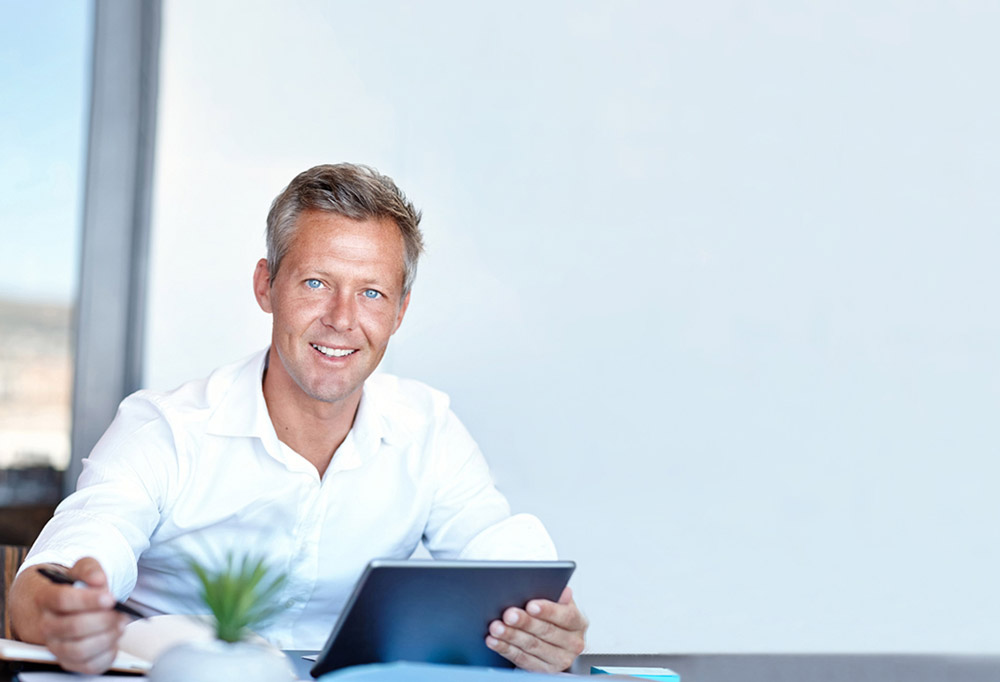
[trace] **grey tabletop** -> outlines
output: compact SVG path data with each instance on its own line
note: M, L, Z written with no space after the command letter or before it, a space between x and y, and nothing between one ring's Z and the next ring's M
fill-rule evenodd
M615 655L583 654L573 666L572 673L588 674L592 665L667 667L679 674L682 682L876 682L899 680L903 682L943 682L952 680L966 682L1000 682L1000 656L935 655L927 654L709 654Z

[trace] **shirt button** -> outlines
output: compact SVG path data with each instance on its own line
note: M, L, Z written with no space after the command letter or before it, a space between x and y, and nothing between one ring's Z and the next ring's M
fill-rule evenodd
M286 608L292 608L295 604L296 603L294 599L288 599L285 604Z

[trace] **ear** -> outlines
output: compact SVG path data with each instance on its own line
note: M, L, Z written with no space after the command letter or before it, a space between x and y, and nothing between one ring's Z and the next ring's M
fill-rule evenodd
M269 313L273 312L270 299L271 285L268 267L266 259L261 258L257 263L253 277L253 286L256 299L259 305L264 312Z
M399 328L401 324L409 303L410 301L410 296L412 292L408 292L404 298L400 306L395 325L393 329L392 334L394 334Z

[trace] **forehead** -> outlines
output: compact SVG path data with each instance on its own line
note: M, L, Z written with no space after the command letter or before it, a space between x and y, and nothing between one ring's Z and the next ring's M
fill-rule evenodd
M292 270L349 266L402 275L404 264L404 240L398 227L392 219L380 218L357 220L339 214L315 210L306 210L299 215L287 252L282 260L281 269L287 267Z

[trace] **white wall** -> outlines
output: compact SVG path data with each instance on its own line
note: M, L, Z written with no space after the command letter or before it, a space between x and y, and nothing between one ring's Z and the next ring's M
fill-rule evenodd
M444 388L485 451L514 507L543 516L564 556L580 563L574 585L592 621L593 651L1000 651L1000 512L997 413L1000 402L1000 327L996 310L1000 160L997 5L977 2L673 3L536 2L476 3L203 3L166 0L148 352L148 385L166 388L265 345L269 327L249 288L269 202L295 173L321 161L360 160L391 174L424 211L428 248L406 322L392 345L384 367Z

